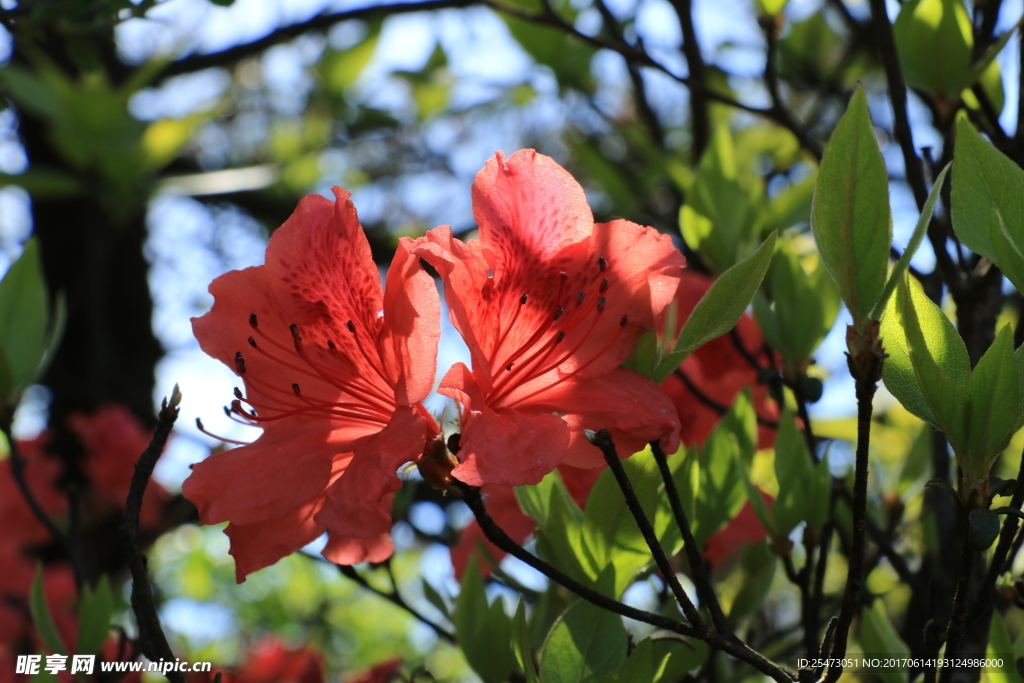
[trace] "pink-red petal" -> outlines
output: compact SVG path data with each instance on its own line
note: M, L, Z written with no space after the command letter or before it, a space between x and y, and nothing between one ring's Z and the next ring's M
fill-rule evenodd
M367 538L350 538L329 533L327 545L322 552L323 557L336 564L343 565L351 565L366 562L376 563L382 562L392 555L394 550L390 535L386 533Z
M230 554L235 558L236 582L243 583L249 574L276 563L280 559L298 550L314 540L324 532L324 528L313 521L313 516L319 505L319 501L314 501L297 507L285 514L267 520L249 524L230 523L225 531L231 542Z
M316 521L331 530L334 534L357 538L371 537L385 532L391 527L390 502L388 494L398 490L403 485L397 474L398 468L405 463L417 459L422 453L428 434L428 422L418 410L408 407L399 407L388 425L381 431L362 442L344 472L327 490L325 505L316 515Z

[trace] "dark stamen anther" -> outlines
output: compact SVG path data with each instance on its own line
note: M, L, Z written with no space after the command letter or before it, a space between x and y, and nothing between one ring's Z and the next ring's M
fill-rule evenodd
M603 293L607 290L608 286L609 283L607 278L604 278L599 288L599 293Z
M625 327L628 321L628 316L624 314L621 318L620 321L620 327Z
M236 398L241 399L243 398L243 395L241 391L238 387L233 388L233 393Z
M507 370L505 371L511 372L512 369L514 364L510 363L505 369Z
M331 340L327 340L327 346L331 351L335 350L336 348L335 344Z
M291 387L296 396L299 396L301 393L300 385L297 383L292 383Z
M599 297L596 309L600 313L605 309L606 303L606 297Z
M559 274L560 281L564 283L568 278L568 274L564 271L561 271Z
M557 344L561 343L564 339L566 335L565 331L561 331L556 335L555 340L555 344Z
M607 260L602 256L603 257L599 257L598 262L600 272L604 272L606 270L607 264Z
M583 304L586 294L581 291L577 293L576 298L576 305L579 306Z
M297 324L290 324L289 327L292 336L295 341L301 341L302 339L299 333L299 329Z
M202 422L200 418L196 417L196 423L197 427L200 431L204 431L204 427Z
M249 336L247 342L248 340L249 345L254 348L257 348L257 343L253 336Z
M246 370L245 362L241 352L240 351L236 353L234 360L236 367L237 372L240 374L245 374Z
M356 329L355 325L354 325L353 321L349 320L347 323L347 328L351 333L355 333Z
M527 302L528 298L528 294L524 293L520 299L520 305L525 305Z
M232 412L239 414L245 414L241 406L241 402L238 400L233 400L231 403Z
M553 320L558 320L561 316L563 314L563 310L560 306L555 309Z
M231 417L232 413L231 412L227 406L223 406L223 410L226 416Z
M249 324L254 328L258 328L258 321L256 313L249 313Z

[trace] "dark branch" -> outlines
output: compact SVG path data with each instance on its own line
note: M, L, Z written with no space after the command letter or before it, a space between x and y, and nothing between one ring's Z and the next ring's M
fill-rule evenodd
M231 65L243 59L257 55L271 47L287 42L307 33L326 30L338 23L345 21L391 15L454 8L463 8L477 3L477 0L424 0L420 2L402 2L390 4L384 4L327 14L320 14L308 20L280 28L260 39L220 51L211 53L190 55L171 62L160 75L160 79L210 68Z
M336 565L342 575L350 579L366 590L373 593L399 607L421 622L428 626L441 638L451 644L456 644L456 639L454 635L439 625L424 616L409 605L399 593L389 566L389 573L392 583L392 591L383 591L370 584L354 567L345 565Z
M137 461L126 503L126 510L119 529L120 539L132 577L131 605L138 625L139 635L138 641L142 653L152 661L172 661L176 659L161 626L147 570L147 561L138 544L139 517L144 494L156 464L166 444L169 435L178 416L181 394L175 385L170 401L164 400L159 414L156 429L149 445ZM165 675L173 683L186 683L183 675L177 671L168 671Z
M500 549L522 561L554 581L595 605L614 613L689 637L696 637L697 633L693 627L675 619L637 609L619 602L583 585L538 557L530 553L508 536L494 521L487 512L478 489L468 489L463 495L464 500L471 510L488 540Z

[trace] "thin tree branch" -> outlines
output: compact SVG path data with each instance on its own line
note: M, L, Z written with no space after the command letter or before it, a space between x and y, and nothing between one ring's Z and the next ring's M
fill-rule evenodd
M701 157L710 140L710 119L708 98L706 92L706 66L702 56L693 21L691 0L670 0L679 19L683 37L682 52L686 58L691 86L690 94L692 141L692 159L695 164Z
M946 663L942 666L939 676L939 683L948 683L951 679L953 672L957 667L950 665L949 661L955 659L958 653L960 641L963 635L969 604L969 582L975 553L970 543L970 532L967 528L967 517L964 513L964 532L960 567L953 604L952 614L946 630L944 657Z
M231 65L245 58L256 56L271 47L287 42L307 33L326 30L338 23L351 20L452 8L463 8L476 4L478 0L424 0L417 2L396 2L319 15L307 20L279 28L260 39L212 53L190 55L170 62L159 75L158 81L174 76L214 67Z
M907 109L907 91L900 67L892 26L888 17L885 0L869 0L871 9L872 21L875 30L879 56L886 74L894 119L894 136L898 142L904 159L906 178L914 195L919 210L923 209L928 194L921 161L916 152ZM928 235L945 283L952 288L959 285L956 267L946 249L944 235L933 218L929 226Z
M793 674L751 649L740 641L735 641L709 628L681 587L659 541L625 472L608 431L601 429L590 441L603 452L605 460L616 479L632 514L664 578L671 588L687 617L695 628L697 638L749 664L762 673L781 683L794 681Z
M361 587L388 601L402 609L412 616L432 629L437 635L448 643L455 644L456 640L454 635L436 623L421 614L407 603L398 592L394 577L388 564L388 570L392 583L392 591L385 591L377 588L369 583L354 567L346 565L336 565L342 575L356 583Z
M488 514L478 488L467 488L461 495L473 514L488 540L500 549L522 561L554 581L595 605L614 613L689 637L697 637L697 632L692 626L671 618L637 609L619 602L583 585L538 557L530 553L509 537Z
M975 603L972 607L967 618L967 623L971 623L988 611L994 593L996 581L1002 572L1019 526L1019 519L1014 515L1008 513L1003 523L998 542L987 572L978 591ZM1022 452L1015 488L1008 507L1019 510L1024 502L1024 452Z
M682 505L681 498L665 454L659 442L655 441L649 444L665 485L665 494L669 500L672 511L683 538L685 551L689 560L700 599L707 607L716 629L731 639L736 639L719 603L702 556L698 547Z
M848 638L853 619L859 608L861 591L864 578L864 565L867 510L866 512L870 431L873 408L872 402L881 374L884 355L878 335L878 325L876 321L864 334L851 327L848 331L848 367L854 379L858 410L857 437L853 494L852 537L847 578L831 650L829 657L834 662L839 662L838 666L829 666L825 678L825 683L836 683L843 670L841 663L845 657Z
M681 367L675 370L674 374L680 378L684 385L699 401L719 414L725 414L730 408L708 396L693 382ZM758 424L774 429L778 429L779 425L776 421L761 417L755 412L755 417Z
M176 659L161 626L147 570L147 561L138 545L139 516L144 494L157 461L161 454L178 415L181 395L176 384L169 400L164 399L154 434L149 445L137 461L126 503L125 513L119 528L119 535L132 578L131 606L137 622L139 633L138 642L142 653L152 661L172 661ZM172 670L163 674L173 683L186 683L182 673Z
M11 473L20 492L33 514L43 525L58 544L70 554L68 538L41 506L34 494L25 475L27 460L21 455L20 450L12 432L12 421L8 415L4 420L0 427L7 441Z

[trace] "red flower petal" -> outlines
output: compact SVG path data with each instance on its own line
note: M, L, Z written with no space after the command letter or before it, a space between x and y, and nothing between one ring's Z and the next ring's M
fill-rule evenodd
M238 583L244 582L247 575L273 564L282 558L296 551L316 539L324 532L324 528L312 520L320 501L314 501L300 506L286 513L264 521L248 524L230 523L225 531L231 541L230 554L235 558L236 578Z
M390 535L385 533L369 538L350 538L330 533L328 543L322 552L323 556L335 564L344 565L359 564L365 562L375 563L384 561L394 553Z
M391 525L390 504L382 503L387 495L401 488L402 483L397 474L398 468L405 463L417 459L422 453L425 440L429 437L427 419L415 409L401 406L396 411L391 421L381 432L364 440L356 450L353 458L340 477L327 489L325 505L315 516L317 522L331 529L333 533L354 538L365 538L387 532Z

